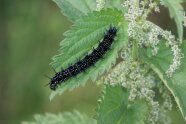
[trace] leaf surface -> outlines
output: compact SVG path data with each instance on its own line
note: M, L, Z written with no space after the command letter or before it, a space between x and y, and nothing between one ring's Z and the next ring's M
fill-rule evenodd
M129 93L127 90L120 86L114 86L116 87L109 86L107 85L102 99L99 107L97 111L98 112L98 116L97 118L98 124L145 124L146 117L149 111L149 108L147 103L143 100L136 100L133 102L128 101Z
M182 42L183 39L183 27L184 15L183 17L184 10L182 5L180 4L184 1L182 0L162 0L164 6L168 8L170 15L170 17L174 19L176 23L177 27L177 30L179 38Z
M91 11L96 10L96 4L95 0L53 0L58 6L61 10L64 15L68 17L68 19L69 19L73 22L80 18L80 17L84 16L88 13L93 12Z
M96 120L93 119L88 117L86 114L83 114L77 111L75 111L71 113L69 112L65 112L61 114L56 115L47 113L46 115L35 115L35 122L24 122L21 124L96 124Z

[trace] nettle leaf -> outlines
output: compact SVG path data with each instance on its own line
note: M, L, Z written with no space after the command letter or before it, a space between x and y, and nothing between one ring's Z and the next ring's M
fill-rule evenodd
M109 7L107 8L115 7L121 10L125 9L124 8L122 5L124 1L125 0L106 0L106 3L105 8Z
M77 111L75 111L71 113L69 112L65 112L61 114L56 115L47 113L47 114L43 116L44 115L35 115L35 122L24 122L21 124L95 124L97 123L96 120L93 119L88 117L86 114L83 114Z
M84 85L87 81L88 79L92 79L92 81L95 81L98 76L99 75L103 74L105 71L110 69L111 67L115 62L118 55L118 51L127 44L128 39L127 32L127 23L124 19L122 12L116 9L106 9L108 10L103 10L99 12L95 11L87 16L81 18L75 22L71 29L64 34L66 37L61 43L61 47L59 51L60 54L54 57L53 58L53 62L51 63L54 69L55 69L59 72L63 66L63 68L68 68L70 64L74 64L75 63L80 59L84 58L86 54L91 52L93 48L97 46L102 38L103 38L104 34L109 28L112 24L112 26L116 26L118 29L117 35L112 45L112 48L104 55L103 59L99 60L95 65L95 67L91 67L86 70L86 72L83 72L75 77L77 78L72 78L63 83L60 87L58 87L56 91L53 91L50 97L51 100L56 94L61 94L66 90L70 90L81 85Z
M96 6L96 0L53 0L58 6L61 10L65 16L66 16L73 22L80 18L81 17L87 15L87 13L89 13L97 9ZM123 0L106 0L105 3L104 9L105 8L114 8L114 7L119 9L121 10L125 9L122 6Z
M96 1L94 0L53 0L59 7L62 11L64 15L68 17L72 22L76 21L76 20L85 15L88 13L93 12L91 11L96 10Z
M176 23L177 27L178 35L181 41L183 38L183 27L184 15L183 17L184 10L181 4L183 1L184 0L162 0L164 6L168 8L169 9L170 17L174 19Z
M98 114L97 120L98 124L145 124L149 111L149 107L147 102L144 101L146 100L136 100L133 102L128 101L129 94L128 90L127 90L121 86L112 86L106 85L105 93L104 93L103 97L100 101L100 104L97 110Z
M186 121L186 82L185 78L186 74L186 57L182 59L181 64L182 64L180 68L176 71L172 78L167 78L166 74L165 73L172 61L173 55L172 57L172 53L169 47L165 47L167 46L163 43L162 42L159 46L159 51L157 56L151 56L150 54L143 50L141 50L141 58L145 63L149 64L154 71L158 74L160 78L164 83L165 85L170 91L173 95L184 118ZM184 53L184 57L186 54L186 45L185 41L184 41L181 47L182 53Z

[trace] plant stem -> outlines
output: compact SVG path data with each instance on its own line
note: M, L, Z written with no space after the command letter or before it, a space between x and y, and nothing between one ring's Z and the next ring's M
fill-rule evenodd
M133 41L132 55L134 61L137 61L138 57L138 45L136 41Z

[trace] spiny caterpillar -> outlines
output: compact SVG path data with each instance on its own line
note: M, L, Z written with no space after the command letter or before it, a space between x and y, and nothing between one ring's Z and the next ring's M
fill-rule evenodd
M80 73L84 71L88 68L94 65L99 59L103 57L105 53L109 50L115 37L116 37L117 29L116 27L109 26L111 27L106 31L103 39L99 44L97 47L98 48L93 49L92 53L91 53L87 55L81 60L77 62L73 65L72 65L66 69L62 69L61 71L56 73L54 77L52 78L51 79L50 83L49 83L51 91L52 90L56 90L57 86L58 88L58 84L60 85L61 83L66 81L67 80L72 77L74 77Z

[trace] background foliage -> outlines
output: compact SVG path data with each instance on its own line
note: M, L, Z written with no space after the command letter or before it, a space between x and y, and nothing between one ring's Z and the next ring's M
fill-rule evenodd
M50 92L49 88L44 86L49 80L44 77L45 73L52 75L54 74L48 63L51 62L50 58L54 55L59 47L59 42L62 38L62 33L68 29L71 24L60 12L55 3L49 0L34 0L30 1L20 0L15 0L9 1L5 0L1 0L0 3L0 53L1 56L0 61L1 72L0 70L0 123L5 124L17 124L24 120L33 120L32 115L36 113L42 114L48 112L57 113L76 109L82 112L86 112L90 116L95 114L94 107L95 109L97 96L100 95L99 88L94 85L89 83L86 87L81 87L71 92L67 92L61 96L49 102L48 96ZM174 22L168 17L168 11L163 8L160 14L152 15L149 19L164 28L172 31L177 34ZM175 111L171 114L174 119L175 123L184 124L182 117L175 106Z

